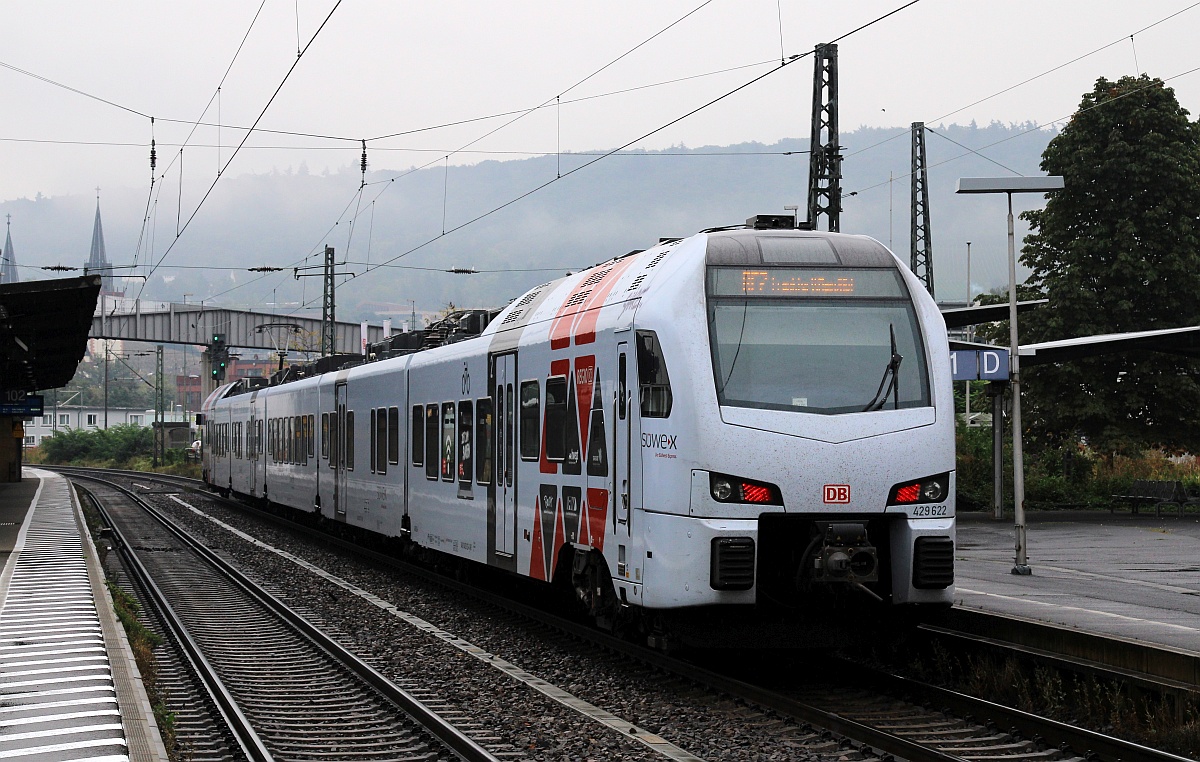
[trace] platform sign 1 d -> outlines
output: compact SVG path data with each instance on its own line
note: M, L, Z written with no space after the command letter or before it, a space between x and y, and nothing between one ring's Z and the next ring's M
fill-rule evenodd
M998 349L994 350L956 350L950 352L950 357L953 380L978 380L1005 381L1009 380L1010 359L1008 349Z

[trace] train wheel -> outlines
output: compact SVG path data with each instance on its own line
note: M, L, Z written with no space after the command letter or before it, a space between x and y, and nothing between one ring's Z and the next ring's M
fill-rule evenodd
M594 550L584 551L576 549L572 567L572 581L576 597L583 605L587 614L593 619L600 628L611 631L615 628L620 607L612 585L612 578L603 555Z

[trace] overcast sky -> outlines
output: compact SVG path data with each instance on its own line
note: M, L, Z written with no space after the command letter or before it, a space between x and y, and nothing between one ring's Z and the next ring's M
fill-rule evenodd
M619 147L766 73L759 82L637 143L634 148L695 147L808 136L813 68L810 56L769 74L781 59L803 54L905 5L903 0L820 3L798 0L610 0L598 3L455 0L432 3L367 0L209 0L202 2L39 2L8 0L0 27L0 201L37 195L89 197L96 187L148 192L150 136L157 140L159 192L174 197L185 220L227 162L229 176L306 168L315 173L358 165L365 137L371 170L400 170L429 163L468 163L560 151L594 151ZM922 0L839 42L841 127L906 127L911 123L1053 123L1069 116L1096 79L1144 72L1167 80L1186 109L1200 111L1200 58L1194 42L1200 29L1200 4L1185 0L1006 0L988 3L959 0ZM259 127L307 135L254 134L235 158L233 149L266 108ZM478 118L547 104L525 117ZM467 119L457 127L423 130ZM194 225L207 224L203 207Z

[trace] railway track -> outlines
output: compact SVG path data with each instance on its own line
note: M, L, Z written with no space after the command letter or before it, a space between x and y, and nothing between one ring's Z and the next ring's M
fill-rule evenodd
M810 679L798 690L792 683L799 673L772 667L757 673L698 666L646 650L509 600L489 600L487 605L499 607L501 618L514 616L535 621L571 639L582 639L601 648L615 665L632 679L663 683L664 673L679 691L697 693L692 700L715 705L733 721L778 725L781 743L820 754L874 756L890 755L909 760L993 759L1084 760L1183 760L1175 756L973 698L853 665L841 664L834 668L837 677L825 682ZM420 574L459 592L478 597L483 593L382 555L318 533L320 542L352 548L354 555L392 566L403 565L407 574ZM631 724L636 732L668 732L670 723L656 718L646 718ZM312 533L307 528L292 524L299 532ZM138 475L147 486L151 477Z
M149 504L117 485L90 476L90 490L113 532L116 546L201 681L216 708L240 758L252 760L370 760L464 760L495 762L497 757L339 645L170 522Z

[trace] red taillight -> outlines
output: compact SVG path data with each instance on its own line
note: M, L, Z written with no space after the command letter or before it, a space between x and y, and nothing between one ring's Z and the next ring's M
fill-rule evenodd
M920 483L914 483L897 488L895 495L895 503L912 503L917 501L920 496Z
M752 484L743 482L741 486L743 501L749 503L768 503L772 502L772 497L770 488L765 486Z

